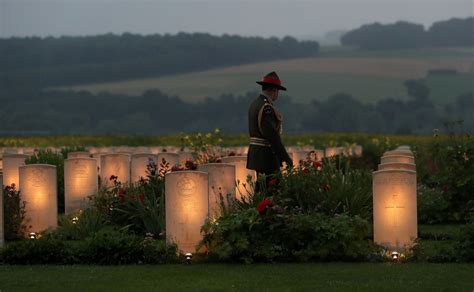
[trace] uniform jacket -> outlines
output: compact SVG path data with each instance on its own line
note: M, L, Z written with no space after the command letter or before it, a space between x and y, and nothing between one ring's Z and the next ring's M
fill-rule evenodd
M269 101L263 94L256 98L250 106L248 113L249 125L249 133L250 137L262 138L268 141L271 147L250 144L247 159L247 168L263 173L274 172L278 171L284 161L291 165L292 161L281 141L280 135L282 126L282 121L281 114L276 111Z

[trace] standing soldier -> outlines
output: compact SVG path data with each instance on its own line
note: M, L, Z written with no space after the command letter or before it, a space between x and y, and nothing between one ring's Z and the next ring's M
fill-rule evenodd
M279 172L284 161L290 168L293 164L291 159L282 143L280 136L282 129L282 116L274 107L272 103L278 99L279 90L287 90L281 84L279 77L274 71L263 77L263 81L257 81L262 87L262 92L251 104L248 112L250 143L247 161L247 168L257 171L257 179L256 192L260 189L260 176L265 175L267 182L271 175Z

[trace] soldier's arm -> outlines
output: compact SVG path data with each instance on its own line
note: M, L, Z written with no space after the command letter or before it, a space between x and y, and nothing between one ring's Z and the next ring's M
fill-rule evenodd
M262 119L261 125L262 133L265 139L269 141L271 145L271 147L275 154L279 157L280 161L285 161L290 167L293 163L281 141L280 134L277 130L277 126L278 122L275 115L273 108L270 106L265 106L263 110Z

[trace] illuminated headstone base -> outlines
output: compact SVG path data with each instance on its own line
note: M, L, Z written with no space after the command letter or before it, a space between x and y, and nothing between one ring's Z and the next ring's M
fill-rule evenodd
M129 183L130 179L130 154L107 154L101 156L101 168L100 172L102 184L109 188L114 183L109 179L113 175L117 176L119 181L123 184Z
M190 252L195 253L195 247L202 238L200 230L205 221L208 216L208 174L200 171L179 171L166 174L165 179L166 234L167 242L169 243L173 242L177 244L179 250L184 253Z
M209 214L210 218L217 218L221 212L220 207L222 203L226 205L230 202L228 201L235 199L235 182L236 178L235 171L235 166L231 164L219 163L212 163L198 166L198 170L209 174Z
M96 159L90 158L74 158L64 160L64 173L65 195L65 213L70 214L76 212L86 207L87 197L97 193L98 187L98 173L96 165Z
M412 245L417 236L417 200L416 195L417 191L416 184L416 172L408 170L382 170L373 172L373 209L374 231L374 242L393 250L401 250Z
M155 163L157 162L157 156L152 154L146 153L138 153L136 154L132 154L131 159L131 178L132 182L138 182L141 178L146 179L148 175L147 172L147 167L151 161Z
M3 185L8 186L14 183L18 191L19 181L19 168L24 165L25 160L29 156L21 154L3 154Z
M236 182L238 183L236 187L236 198L240 200L243 196L247 196L253 193L252 183L254 185L256 181L256 171L252 170L246 168L247 160L247 156L231 156L227 157L220 158L222 162L231 164L235 166L236 176ZM247 180L250 178L250 181Z
M26 202L25 215L28 228L28 232L40 232L49 228L57 228L57 176L56 167L52 165L38 164L32 164L30 165L22 166L19 171L20 177L20 187L22 199Z

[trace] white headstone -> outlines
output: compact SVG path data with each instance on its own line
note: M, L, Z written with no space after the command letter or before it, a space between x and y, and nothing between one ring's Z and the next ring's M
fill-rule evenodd
M417 193L416 172L408 170L381 170L373 172L373 209L374 231L374 241L378 244L394 250L399 251L411 246L414 241L417 237Z
M221 162L231 164L235 166L236 176L236 198L240 200L243 196L247 196L253 192L252 184L255 184L256 180L256 172L253 170L247 169L246 165L247 163L247 156L229 156L221 158ZM248 178L250 180L248 183Z
M363 149L364 148L360 145L353 145L352 148L352 156L357 157L362 157Z
M195 252L195 247L202 238L200 231L203 224L208 216L208 174L200 171L179 171L175 172L167 173L165 177L166 232L166 238L169 243L173 242L177 244L179 250L184 253L191 252Z
M24 165L25 160L29 156L21 154L3 154L3 184L6 186L10 186L11 184L15 184L17 191L19 184L19 168Z
M221 204L227 205L230 201L235 199L236 195L235 180L236 182L235 166L231 164L221 163L209 163L211 164L198 165L198 171L209 173L209 214L210 218L217 218L220 214L220 210Z
M381 164L394 163L401 163L414 164L415 162L415 161L413 156L403 155L385 155L381 157Z
M416 171L416 166L415 164L407 163L386 163L382 164L379 164L378 169L379 170L396 169L409 170Z
M103 186L109 187L113 185L113 183L110 179L111 175L117 176L119 181L123 184L129 183L130 179L130 154L107 154L101 156L101 165L100 174Z
M57 228L57 176L56 167L52 165L40 164L31 164L29 165L21 166L19 170L20 189L22 198L26 203L25 211L26 211L25 217L28 227L28 232L33 232L37 233L49 228Z
M343 154L343 147L329 147L325 149L325 157L329 157L328 158Z
M136 154L132 154L131 159L131 178L132 182L137 182L142 178L146 179L148 174L147 173L147 167L150 162L151 161L155 163L157 163L157 156L150 153L138 153Z
M67 158L69 159L76 158L90 158L90 153L86 151L77 151L75 152L70 152L67 154Z
M65 213L68 214L74 213L86 207L87 200L88 196L91 196L97 193L98 187L98 173L95 159L91 158L74 158L64 160L64 173L65 195Z

